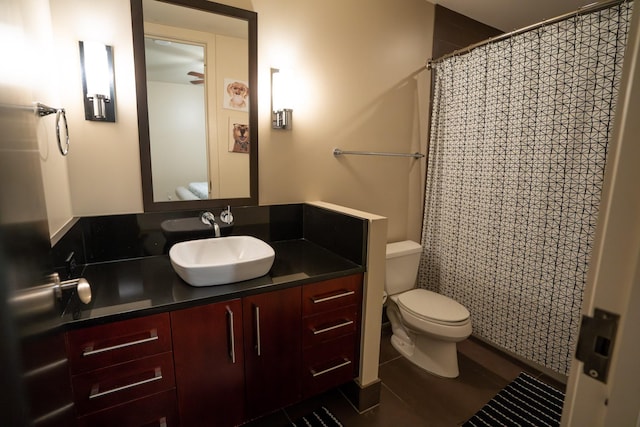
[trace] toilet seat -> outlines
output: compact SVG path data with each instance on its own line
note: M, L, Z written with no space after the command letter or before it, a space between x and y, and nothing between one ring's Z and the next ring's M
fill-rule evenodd
M413 316L421 320L435 323L446 326L457 326L465 324L469 321L470 313L465 307L449 297L424 289L413 289L399 295L394 299L398 306Z

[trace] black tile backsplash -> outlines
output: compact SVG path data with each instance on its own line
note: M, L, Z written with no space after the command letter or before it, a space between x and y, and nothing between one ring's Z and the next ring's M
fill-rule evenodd
M167 254L170 247L176 241L168 242L161 230L160 225L164 220L199 216L202 211L184 211L180 212L128 214L90 217L82 217L58 242L52 249L52 257L57 270L63 279L68 278L68 258L72 252L77 266L96 263ZM302 239L307 239L359 265L365 264L367 221L306 204L287 204L283 205L232 208L234 223L232 228L223 228L222 235L250 235L269 242ZM218 219L221 209L211 210Z
M299 204L294 205L278 205L270 207L271 217L269 224L269 228L271 236L271 240L275 241L282 240L289 240L298 239L304 236L303 231L303 205Z
M343 214L311 205L304 205L304 229L303 233L305 238L319 245L360 265L364 265L366 257L366 238L368 230L368 225L367 221L362 219Z

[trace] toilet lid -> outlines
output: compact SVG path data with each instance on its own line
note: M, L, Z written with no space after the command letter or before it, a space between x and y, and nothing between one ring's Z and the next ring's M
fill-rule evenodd
M397 303L416 316L442 323L457 323L466 321L470 316L469 312L465 307L449 297L424 289L413 289L398 296Z

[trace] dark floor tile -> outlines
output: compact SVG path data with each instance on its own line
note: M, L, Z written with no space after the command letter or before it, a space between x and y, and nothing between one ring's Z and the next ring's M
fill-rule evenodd
M392 390L423 419L431 420L430 425L439 426L454 426L470 417L499 391L507 383L481 369L471 360L461 355L459 359L460 369L460 376L454 379L438 377L425 371L403 358L388 363L380 367L380 377L383 383Z
M382 382L380 404L364 413L358 413L340 391L335 389L248 424L251 427L286 427L290 420L294 420L322 406L328 409L347 427L457 427L468 419L523 371L563 391L564 385L481 341L471 338L458 344L459 377L454 379L442 378L431 374L414 365L398 353L390 343L391 331L389 325L384 324L381 335L379 376Z
M563 377L559 374L554 377L548 375L508 354L476 338L472 337L458 344L458 352L473 360L487 370L500 376L506 380L511 381L517 377L521 372L525 372L563 392L566 390L566 380L563 382L558 379Z
M470 338L457 344L458 352L473 360L487 370L499 376L506 381L509 382L515 379L523 371L528 373L535 377L540 373L529 366L475 338Z
M427 427L433 425L424 419L387 387L383 384L381 390L381 401L379 405L359 415L355 410L343 412L339 410L335 411L334 413L345 427L413 427Z

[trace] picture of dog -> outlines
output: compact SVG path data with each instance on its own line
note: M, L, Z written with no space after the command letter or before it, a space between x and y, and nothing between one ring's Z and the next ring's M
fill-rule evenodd
M248 125L244 124L240 124L234 123L232 130L233 147L231 150L232 152L243 153L249 153L249 129Z
M245 83L237 81L230 81L226 86L226 91L229 97L228 100L228 106L233 109L244 110L248 108L247 104L249 93L249 87Z

